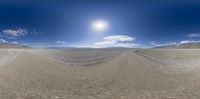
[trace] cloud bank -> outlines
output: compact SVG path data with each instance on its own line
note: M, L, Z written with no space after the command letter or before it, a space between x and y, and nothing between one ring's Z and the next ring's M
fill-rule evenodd
M174 42L160 43L154 41L150 42L151 45L155 47L163 46L176 45L186 44L191 43L200 43L200 41L192 40L182 40L184 41Z
M130 47L128 48L132 47L136 47L139 45L137 44L132 43L135 41L135 37L133 37L125 35L110 35L112 36L108 36L104 37L102 41L98 42L97 41L94 45L94 47L100 48L111 47Z
M175 42L171 42L163 43L159 43L157 42L154 41L150 42L151 45L156 47L161 46L166 46L173 45L177 45L179 43Z

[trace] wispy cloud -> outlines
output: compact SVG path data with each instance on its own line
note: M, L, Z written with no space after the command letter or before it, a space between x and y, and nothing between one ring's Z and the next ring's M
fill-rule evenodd
M149 43L153 46L164 46L173 45L177 45L179 43L175 42L171 42L163 43L159 43L155 41L153 41Z
M192 40L182 40L184 41L174 42L160 43L154 41L150 42L151 45L156 47L163 46L176 45L186 44L191 43L200 43L200 41Z
M198 38L200 37L200 33L193 33L186 35L187 37Z
M6 29L2 31L4 33L9 36L17 37L22 36L24 36L28 34L28 31L25 29L19 28L17 29Z
M107 41L117 41L115 42L119 41L117 42L121 41L122 42L127 41L131 41L135 40L135 37L131 37L126 35L114 35L105 37L104 36L104 40Z
M102 41L94 43L94 47L102 48L107 47L135 47L139 45L132 42L136 41L135 40L135 37L133 37L126 35L110 35L112 36L108 36L104 37L104 39Z
M66 42L64 41L56 41L57 44L66 44Z

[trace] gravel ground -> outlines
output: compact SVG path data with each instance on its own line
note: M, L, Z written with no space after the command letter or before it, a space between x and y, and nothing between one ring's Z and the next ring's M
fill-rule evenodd
M159 50L157 55L156 53L152 54L151 50L156 51L152 49L142 51L140 55L133 49L107 49L79 50L37 49L18 49L14 50L8 49L6 51L7 54L2 57L0 61L1 65L0 72L0 99L200 99L200 76L199 61L200 57L197 57L198 51L195 51L194 57L191 55L191 50L184 50L182 55L178 49L178 54L179 59L170 58L170 55L163 58L157 58L161 57L159 53L167 54L172 53L175 57L177 50L169 50ZM186 69L189 71L185 71L183 64L187 64L187 67L195 67L195 69ZM176 66L167 66L171 64L176 64ZM190 58L184 58L189 54ZM190 51L188 54L184 52ZM180 68L174 68L178 66Z

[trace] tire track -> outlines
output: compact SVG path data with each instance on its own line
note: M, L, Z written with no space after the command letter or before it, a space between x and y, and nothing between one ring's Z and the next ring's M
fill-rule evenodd
M200 65L199 59L194 59L189 61L187 60L181 60L181 61L169 59L170 60L165 60L156 58L151 56L146 55L139 50L137 50L133 52L140 56L146 59L156 63L160 64L160 67L166 70L167 69L169 71L174 71L174 73L185 73L190 72L198 68L199 68L199 63Z

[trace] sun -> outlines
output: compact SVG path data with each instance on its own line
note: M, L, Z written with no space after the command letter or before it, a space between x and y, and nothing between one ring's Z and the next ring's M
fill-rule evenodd
M95 20L97 21L93 21L91 25L91 27L94 31L99 32L105 32L108 28L108 22L104 20Z

